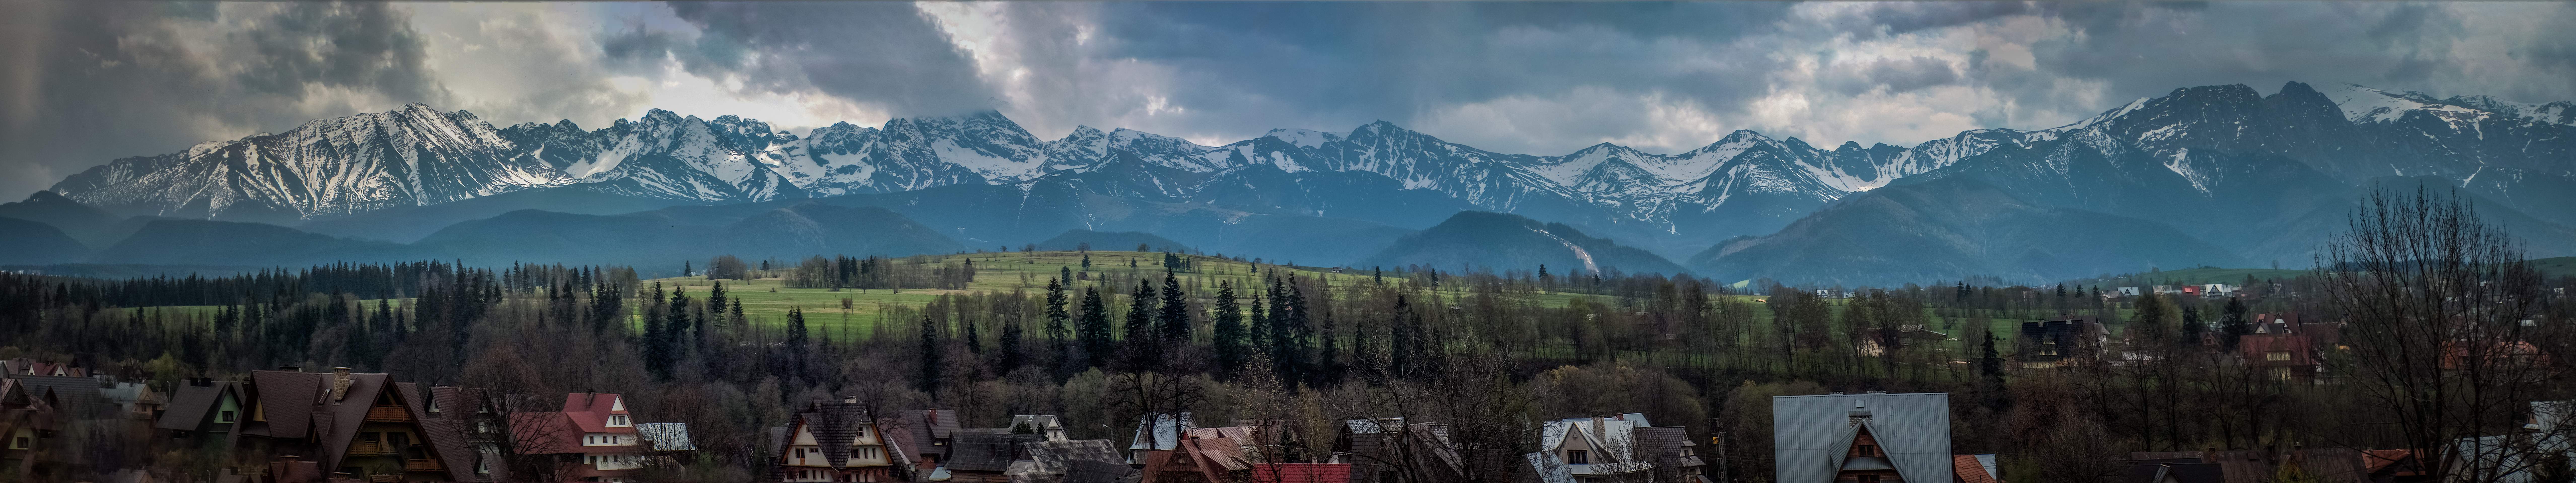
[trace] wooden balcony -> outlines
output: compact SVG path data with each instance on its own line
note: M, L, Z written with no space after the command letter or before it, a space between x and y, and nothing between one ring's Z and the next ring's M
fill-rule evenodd
M347 454L353 457L378 456L396 454L396 448L379 442L358 442L351 446Z
M444 467L438 459L434 457L425 457L425 458L405 460L404 467L405 471L420 472L434 472L445 471Z
M368 411L365 420L369 422L409 422L414 421L403 406L395 405L372 405Z

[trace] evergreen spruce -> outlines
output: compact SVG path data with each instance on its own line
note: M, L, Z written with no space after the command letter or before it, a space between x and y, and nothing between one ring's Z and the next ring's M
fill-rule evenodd
M1021 324L1016 321L1010 321L1004 323L996 348L1001 354L998 371L1006 374L1023 364L1024 353L1021 349L1021 343L1022 331Z
M1218 375L1230 376L1240 369L1245 359L1246 349L1243 344L1242 312L1230 281L1220 281L1212 309L1212 344L1217 357Z
M920 329L920 370L918 382L919 389L926 394L937 394L940 384L941 348L938 339L938 329L929 315L925 313L922 317Z
M1096 287L1086 287L1082 305L1082 311L1078 334L1088 365L1095 367L1105 367L1111 355L1115 353L1115 343L1113 339L1104 301Z
M1162 290L1162 307L1158 318L1160 337L1168 349L1190 343L1192 324L1187 296L1175 273L1167 270L1166 277Z
M1125 319L1124 338L1121 345L1128 355L1128 371L1143 372L1159 368L1161 349L1157 347L1153 326L1157 292L1150 281L1140 279L1130 298L1130 307Z
M1060 358L1067 357L1070 313L1067 310L1068 297L1063 283L1055 279L1049 279L1045 300L1045 310L1046 324L1043 329L1048 340L1049 350Z
M2236 348L2240 338L2251 333L2251 322L2248 317L2249 308L2239 299L2231 297L2223 309L2220 322L2222 334L2221 343L2227 350L2232 351Z

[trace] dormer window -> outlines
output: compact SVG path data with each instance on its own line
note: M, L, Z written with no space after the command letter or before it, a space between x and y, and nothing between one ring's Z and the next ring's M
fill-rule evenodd
M1860 444L1855 447L1855 456L1870 457L1880 456L1877 452L1877 448L1871 444Z
M219 412L215 420L216 423L223 423L225 424L234 423L236 418L236 412L231 410L224 410Z
M609 426L620 427L630 426L629 420L627 415L610 415L607 425Z
M1590 464L1588 455L1588 451L1582 450L1570 450L1565 453L1565 458L1568 464Z

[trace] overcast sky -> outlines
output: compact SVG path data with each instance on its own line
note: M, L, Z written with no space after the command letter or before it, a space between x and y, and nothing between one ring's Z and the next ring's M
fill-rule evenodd
M1665 153L1694 149L1741 128L1828 146L1846 141L1911 144L1977 127L2051 127L2182 86L2243 83L2270 94L2287 81L2346 82L2446 96L2481 93L2529 103L2576 99L2576 2L2461 3L2303 2L2168 4L2056 3L1076 3L569 3L565 4L0 2L0 178L0 199L14 200L111 158L176 152L198 142L282 131L308 119L389 110L410 102L470 111L497 124L568 119L590 129L658 107L701 118L734 113L798 131L843 120L872 127L890 118L996 109L1048 140L1079 126L1126 127L1220 145L1282 127L1340 131L1380 119L1492 151L1555 155L1604 141Z

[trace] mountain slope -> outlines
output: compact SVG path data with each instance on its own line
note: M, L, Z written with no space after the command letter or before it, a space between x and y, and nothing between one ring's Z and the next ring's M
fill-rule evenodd
M1143 251L1156 251L1187 250L1187 245L1148 233L1138 232L1100 232L1088 230L1071 230L1058 236L1035 244L1039 250L1075 250L1080 249L1115 250L1136 250L1140 246L1144 247Z
M2034 206L1996 187L1972 179L1954 178L1931 182L1899 184L1842 200L1771 235L1731 240L1694 257L1691 263L1712 276L1730 280L1768 278L1792 284L1897 285L1990 276L2013 280L2060 280L2101 273L2133 271L2137 267L2242 266L2243 259L2224 249L2198 241L2167 226L2149 221L2069 209Z
M89 249L60 230L46 223L16 218L0 217L0 265L38 265L76 262L89 254Z
M1460 213L1432 228L1399 239L1388 247L1361 261L1357 266L1421 266L1442 269L1538 270L1541 265L1553 266L1551 273L1566 275L1611 272L1682 274L1682 268L1643 250L1618 245L1608 240L1590 237L1564 224L1546 224L1518 215L1471 211Z
M123 218L105 210L78 202L49 191L39 191L23 201L0 204L0 216L44 223L86 244L93 246L104 246L112 243L116 240L109 237L115 227Z
M91 263L111 264L291 266L338 261L379 261L417 258L418 254L396 244L350 240L303 232L280 226L256 223L173 219L151 220L121 242L100 250L89 259Z

